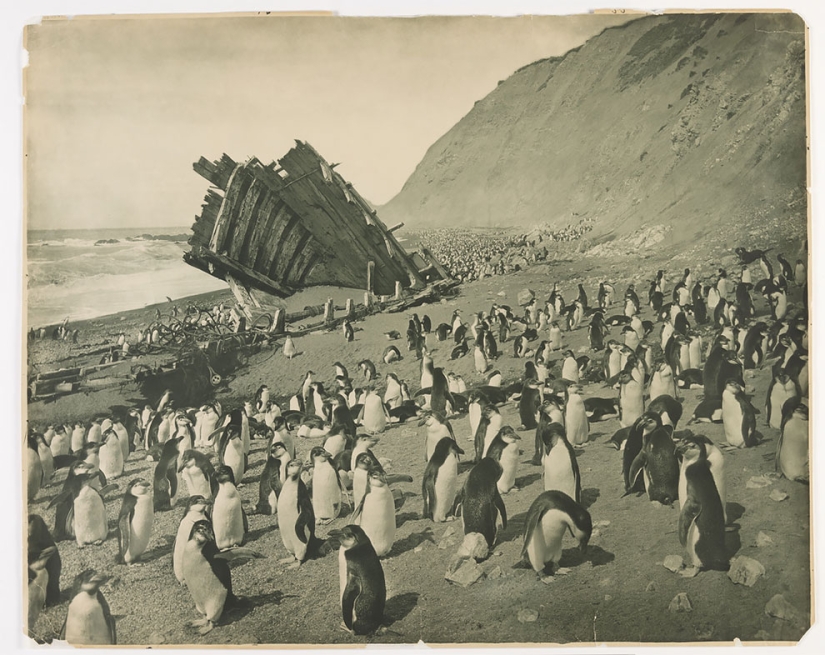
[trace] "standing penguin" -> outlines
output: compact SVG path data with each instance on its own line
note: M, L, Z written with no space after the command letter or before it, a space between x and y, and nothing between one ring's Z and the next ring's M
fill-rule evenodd
M40 576L40 582L45 584L44 593L44 602L46 606L52 606L60 603L60 578L62 570L62 561L54 540L51 535L45 522L41 516L36 514L28 514L28 530L27 553L29 566L43 557L47 550L54 548L53 553L47 557L44 565L46 573L47 580L43 580L43 575Z
M73 501L74 523L74 532L78 547L83 547L89 544L100 545L108 535L108 521L105 506L100 494L93 483L98 481L97 472L93 472L91 465L84 463L83 467L78 469L80 488Z
M730 379L726 383L722 396L722 420L727 441L730 445L740 448L753 446L757 444L755 433L756 421L754 409L745 395L742 387L736 379Z
M425 469L422 484L422 496L424 504L422 518L429 518L438 523L448 520L447 516L452 516L458 487L458 456L465 453L451 437L442 437L436 445Z
M287 334L283 346L283 353L288 359L292 359L296 354L297 350L291 335Z
M475 438L476 454L477 461L486 456L493 439L497 436L503 425L503 418L501 414L495 406L491 404L485 407L484 413L478 427Z
M783 409L783 417L780 436L775 457L775 470L788 479L805 483L809 482L809 437L808 406L795 398L788 401Z
M353 515L353 522L362 528L374 546L376 554L380 557L389 553L394 543L396 530L395 507L395 501L387 482L386 474L381 470L374 468L369 472L366 492Z
M628 477L632 485L642 472L644 473L645 485L650 500L659 502L665 505L669 505L678 498L679 468L675 447L672 437L673 431L672 426L663 426L659 424L656 428L643 434L642 449L631 464Z
M273 441L268 450L269 454L265 462L259 481L259 499L255 509L258 514L272 515L277 512L278 497L285 479L287 466L292 457L283 443L279 441Z
M203 618L192 621L190 625L197 628L199 633L203 635L211 631L226 609L238 604L239 599L233 594L229 561L244 560L264 557L246 548L237 548L222 552L217 547L212 529L208 521L197 521L194 525L184 551L183 564L183 575L198 612Z
M592 520L587 510L569 496L561 491L552 490L541 493L530 506L525 523L522 557L541 578L553 573L553 567L558 565L562 556L562 542L564 534L568 531L578 542L581 552L585 553L592 531Z
M574 449L566 438L564 427L558 423L551 423L542 430L543 454L542 459L544 491L554 490L563 492L572 498L577 502L581 502L581 485L580 474Z
M705 443L700 440L686 442L683 457L690 463L683 465L682 474L685 479L684 486L685 494L679 519L679 534L680 542L687 550L694 567L699 568L725 571L729 569L729 559L726 553L725 538L725 521L723 507L711 470L711 466L708 460Z
M38 618L46 603L48 586L50 581L49 562L53 557L59 557L56 546L49 546L41 551L37 552L33 558L29 549L28 576L28 633L30 637L35 638L34 628Z
M315 517L310 495L300 475L303 468L303 462L299 460L291 460L287 465L287 473L278 500L279 529L284 546L291 555L285 561L294 560L291 566L296 567L306 560L310 550L315 547Z
M502 473L497 482L497 487L500 494L505 494L514 488L517 474L520 454L520 436L509 426L503 426L490 445L487 452L486 456L498 461L502 468Z
M536 413L540 407L543 401L543 387L536 378L527 378L523 383L521 396L519 400L519 414L521 421L521 425L523 429L533 429L537 427L536 418Z
M579 383L579 368L578 363L572 351L569 350L564 353L564 358L562 366L561 376L563 379L573 383Z
M330 532L329 538L340 543L338 556L339 564L340 601L345 629L356 635L365 635L373 632L381 625L386 601L386 588L384 574L380 560L368 536L359 525L347 525L339 531Z
M440 414L436 412L426 410L420 414L421 418L419 422L419 427L427 426L427 432L425 438L425 446L424 461L428 462L432 456L438 443L442 438L446 437L456 441L451 424Z
M476 343L474 347L474 366L477 373L482 375L489 369L489 365L487 357L481 344Z
M151 487L147 481L137 478L130 482L123 497L123 501L118 520L118 542L119 550L117 561L128 565L138 561L146 549L151 538L154 516L151 494Z
M100 469L104 474L108 481L122 475L124 468L123 450L121 446L120 441L114 429L111 428L101 435L101 445L99 450L100 464Z
M218 484L215 478L215 469L209 457L196 450L191 449L184 452L181 456L178 471L181 475L190 496L200 495L207 499L215 498L218 488Z
M40 489L42 485L44 476L43 469L37 445L37 438L33 435L27 435L27 463L28 467L27 476L27 499L28 503L34 502L37 493Z
M115 620L103 595L99 589L110 578L89 568L75 578L72 588L72 599L69 604L66 619L60 633L60 638L72 645L117 645Z
M705 458L708 462L715 486L720 499L724 521L727 522L726 507L726 486L724 476L724 457L721 450L710 439L703 435L695 435L689 432L677 445L677 452L682 458L680 471L679 488L679 496L680 508L683 508L688 497L687 485L686 468L701 456Z
M230 467L223 465L216 470L215 477L218 484L218 490L214 500L212 511L212 520L216 543L219 550L222 550L243 544L248 527L248 522L246 514L242 506L241 498L235 485L233 472Z
M662 360L655 367L650 380L649 389L649 398L652 400L662 395L677 397L677 388L672 367L666 361Z
M210 501L199 495L191 495L187 501L187 506L179 524L173 546L173 571L180 585L185 583L184 571L184 559L186 546L195 524L200 521L210 521L208 511L212 504Z
M179 453L178 446L182 438L178 437L167 440L164 444L153 476L154 489L153 498L155 512L170 510L177 494L178 480L177 473Z
M389 420L389 416L381 398L372 388L369 388L359 417L360 422L363 428L368 432L372 434L376 434L384 431Z
M498 530L497 523L500 514L502 522L502 527L506 529L507 521L506 509L497 487L497 483L502 473L502 466L492 458L485 457L472 468L466 479L463 490L461 508L464 534L479 533L484 536L489 548L493 548Z
M219 460L221 464L231 469L233 476L233 483L240 483L244 474L244 457L242 436L242 432L240 426L233 424L229 424L223 430L219 438Z
M785 404L789 399L798 397L799 394L796 383L784 372L779 372L772 380L768 387L766 402L766 421L769 426L776 429L780 429L783 417L783 408Z
M589 424L583 399L581 395L582 389L580 385L575 384L568 387L568 398L565 407L565 420L564 424L566 429L568 438L573 445L582 445L588 442L589 436Z
M310 458L313 465L312 488L312 503L316 521L321 524L328 524L339 515L342 505L342 498L345 493L337 470L330 461L330 455L323 447L317 446L310 451Z

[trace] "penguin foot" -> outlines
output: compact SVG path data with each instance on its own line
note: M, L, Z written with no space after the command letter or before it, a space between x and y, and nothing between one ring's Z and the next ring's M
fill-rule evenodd
M288 567L287 565L287 570L295 570L301 567L301 562L296 560L295 560Z
M197 628L197 632L201 635L205 635L212 631L214 627L214 623L207 619L202 619L196 620L190 623L191 626Z
M339 626L341 630L342 630L353 636L355 636L355 632L351 629L347 627L345 623L342 621Z
M295 562L296 561L293 555L288 557L279 559L278 562L281 564L287 564L291 562Z
M94 542L93 543L94 546L99 546L103 544L104 540L101 539Z

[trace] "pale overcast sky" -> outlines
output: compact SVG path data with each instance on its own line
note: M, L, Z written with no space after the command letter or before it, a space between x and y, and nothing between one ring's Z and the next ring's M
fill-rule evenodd
M399 191L429 146L471 109L474 103L520 67L545 57L560 55L609 26L628 20L624 17L582 15L565 17L372 19L273 17L54 20L31 28L28 35L29 62L26 97L29 229L191 225L209 184L190 167L202 155L216 160L224 151L238 161L254 155L266 163L283 155L297 138L311 143L329 162L342 162L339 171L375 204L383 204Z

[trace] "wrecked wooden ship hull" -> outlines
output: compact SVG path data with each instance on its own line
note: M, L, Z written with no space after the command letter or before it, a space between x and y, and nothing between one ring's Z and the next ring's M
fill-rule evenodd
M445 269L424 249L410 257L392 234L400 225L388 229L370 206L347 181L308 144L296 140L296 146L278 161L265 165L255 158L239 164L225 154L213 163L202 157L194 166L195 171L212 183L192 230L191 251L183 256L187 263L229 283L236 295L244 296L253 288L285 299L303 287L325 285L365 289L378 295L395 294L397 282L403 289L422 290L431 282L451 279Z

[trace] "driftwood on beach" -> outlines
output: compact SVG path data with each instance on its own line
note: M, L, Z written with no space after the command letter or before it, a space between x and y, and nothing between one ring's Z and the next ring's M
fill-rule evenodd
M308 144L296 140L296 146L276 162L265 165L254 157L239 164L225 154L213 163L203 157L193 165L194 170L215 185L207 191L201 213L192 228L191 251L183 256L187 263L227 282L243 307L261 307L251 290L258 290L280 298L289 297L301 288L323 285L363 288L378 295L394 295L397 282L405 289L423 290L430 281L451 279L445 268L425 248L410 256L392 233L404 224L389 228L381 222L376 212L341 175Z

